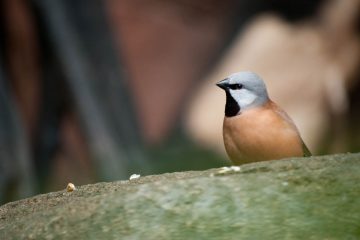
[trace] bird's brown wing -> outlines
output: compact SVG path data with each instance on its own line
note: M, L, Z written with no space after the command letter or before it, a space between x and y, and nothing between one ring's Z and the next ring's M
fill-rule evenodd
M287 113L274 103L272 102L270 102L271 107L285 120L294 127L294 128L298 133L301 140L303 152L303 156L305 157L309 157L313 155L311 153L310 151L300 136L300 134L296 126L293 121L289 116Z
M305 157L309 157L312 156L311 152L310 151L307 147L303 141L302 139L303 156Z

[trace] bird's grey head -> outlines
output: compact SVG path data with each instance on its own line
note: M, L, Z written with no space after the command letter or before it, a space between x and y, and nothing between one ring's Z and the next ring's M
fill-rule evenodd
M261 106L269 100L268 95L264 81L256 74L252 72L241 72L235 73L231 75L225 79L215 84L226 91L226 101L225 114L227 117L234 116L239 114L244 110L256 107Z

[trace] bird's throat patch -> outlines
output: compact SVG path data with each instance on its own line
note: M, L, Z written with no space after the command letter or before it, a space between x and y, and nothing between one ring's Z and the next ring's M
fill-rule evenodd
M236 116L239 112L240 111L240 107L236 101L231 95L229 91L226 91L226 99L225 112L225 116L228 117Z

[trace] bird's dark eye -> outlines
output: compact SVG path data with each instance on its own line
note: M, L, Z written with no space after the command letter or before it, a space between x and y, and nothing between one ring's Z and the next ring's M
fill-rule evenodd
M235 90L242 89L243 85L241 84L231 84L230 87L230 89Z

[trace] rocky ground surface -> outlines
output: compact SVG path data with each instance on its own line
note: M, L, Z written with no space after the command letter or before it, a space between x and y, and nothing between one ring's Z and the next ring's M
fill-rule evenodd
M240 169L221 168L204 171L173 173L142 177L132 180L81 186L72 192L62 191L39 195L34 197L6 204L0 207L0 239L356 239L360 238L360 154L342 154L308 158L297 158L243 165Z

